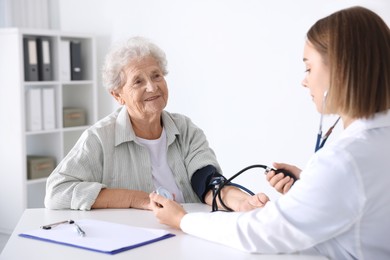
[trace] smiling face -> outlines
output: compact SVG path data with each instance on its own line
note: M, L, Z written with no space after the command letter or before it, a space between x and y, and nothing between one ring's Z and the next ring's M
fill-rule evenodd
M328 66L324 62L319 52L313 47L311 43L307 41L304 47L304 55L303 59L306 68L305 72L306 74L304 80L302 81L302 85L308 88L318 111L318 112L323 113L322 109L324 98L325 92L329 89L330 81L330 74Z
M160 117L163 110L166 107L168 98L168 91L167 84L163 75L163 73L156 60L151 56L147 56L140 59L130 62L126 68L125 73L127 78L126 83L119 91L111 93L118 102L123 105L126 105L128 112L133 119L145 119L147 120L153 118Z

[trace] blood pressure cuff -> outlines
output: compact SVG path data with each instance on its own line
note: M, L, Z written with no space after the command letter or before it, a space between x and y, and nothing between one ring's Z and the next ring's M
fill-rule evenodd
M212 178L217 177L223 177L222 175L218 173L216 168L212 165L208 165L198 170L192 175L191 181L191 185L194 191L202 202L205 203L205 196L209 190L213 188L210 184Z

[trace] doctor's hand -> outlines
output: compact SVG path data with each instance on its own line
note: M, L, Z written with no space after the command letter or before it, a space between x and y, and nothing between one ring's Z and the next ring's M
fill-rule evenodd
M177 229L180 229L180 224L181 220L187 212L185 211L181 205L174 201L166 198L162 196L152 192L149 196L152 206L152 210L159 222Z
M286 176L285 178L284 175L280 173L275 175L275 171L270 171L266 176L267 181L269 181L270 185L276 189L279 192L283 194L287 193L290 189L294 182L293 178ZM284 169L290 172L298 179L302 170L297 167L296 166L283 163L273 163L273 167L276 169Z

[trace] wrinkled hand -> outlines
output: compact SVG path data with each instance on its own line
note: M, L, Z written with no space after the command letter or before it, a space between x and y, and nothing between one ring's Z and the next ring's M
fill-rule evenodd
M159 222L177 229L180 229L180 224L181 220L187 212L183 208L181 205L174 201L166 198L162 196L152 192L149 196L151 203L151 208Z
M288 176L284 177L284 175L280 173L276 175L274 171L270 171L266 176L267 181L269 181L270 185L276 189L279 192L283 194L287 193L290 189L294 182L292 178ZM277 169L284 169L290 172L298 179L302 170L297 167L296 166L282 163L273 163L273 167Z
M249 211L255 209L264 207L267 202L269 201L269 197L266 194L262 193L258 193L245 199L242 203L240 203L238 207L235 211Z

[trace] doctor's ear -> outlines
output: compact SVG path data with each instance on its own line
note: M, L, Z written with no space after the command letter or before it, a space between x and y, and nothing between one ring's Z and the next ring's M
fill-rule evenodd
M120 105L124 105L125 103L123 99L121 97L120 93L114 92L116 91L111 91L110 93L117 101Z

